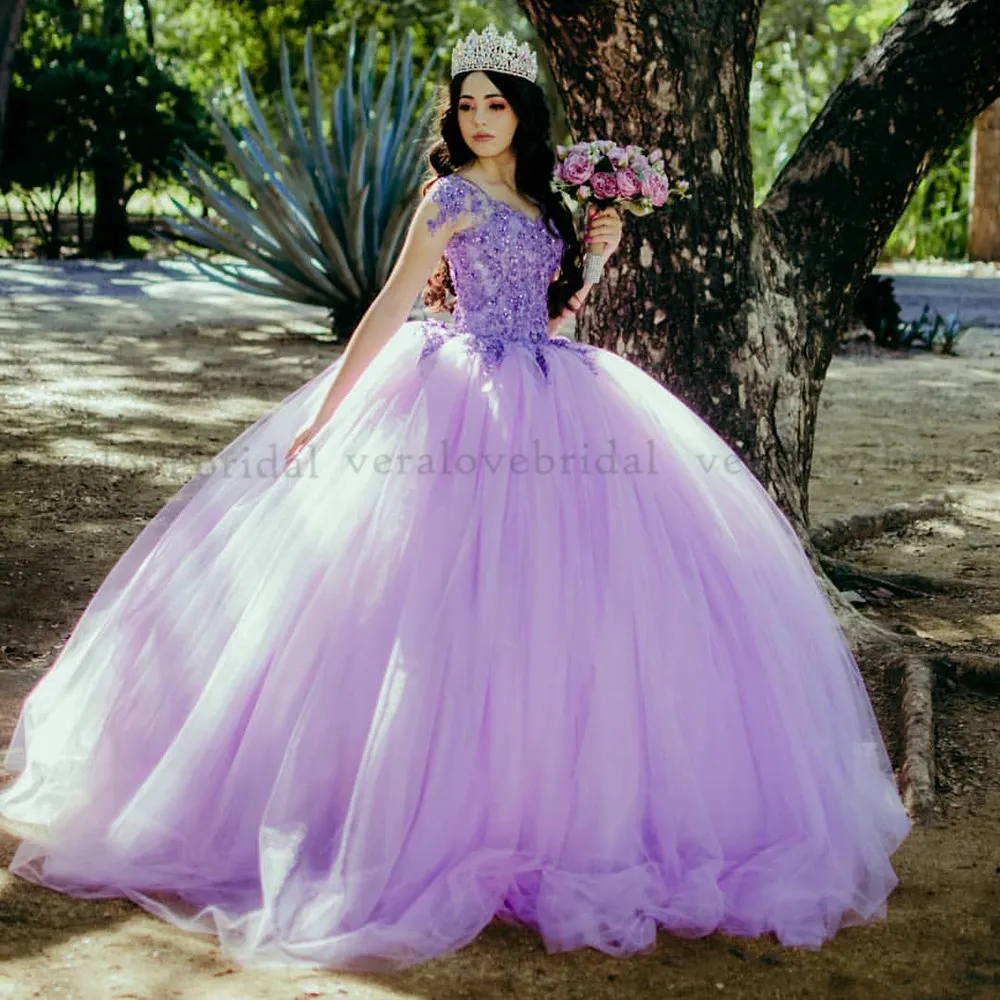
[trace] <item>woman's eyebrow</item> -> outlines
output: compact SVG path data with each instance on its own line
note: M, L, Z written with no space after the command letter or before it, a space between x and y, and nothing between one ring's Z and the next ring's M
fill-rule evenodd
M496 92L485 95L484 99L490 99L495 97L500 98L504 96L501 94ZM462 94L459 99L464 99L475 100L475 98L470 95L466 94Z

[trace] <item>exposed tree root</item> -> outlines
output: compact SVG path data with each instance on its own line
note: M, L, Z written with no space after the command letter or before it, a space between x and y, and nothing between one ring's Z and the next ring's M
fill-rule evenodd
M873 571L831 558L831 553L843 545L873 538L924 518L946 516L953 512L957 498L950 493L825 522L809 531L811 562L822 571L819 576L858 663L867 672L898 677L900 689L900 721L903 751L899 769L900 793L908 812L915 821L925 821L933 811L935 782L935 749L933 715L933 691L938 679L951 686L961 682L982 690L1000 693L1000 658L957 650L947 644L918 636L903 625L898 632L884 627L858 612L837 588L863 585L882 588L898 596L916 598L973 589L975 582L905 573Z
M900 724L902 739L902 755L899 765L899 790L908 812L914 820L923 821L931 814L934 802L934 745L932 700L934 666L925 648L925 640L891 631L871 621L852 608L847 616L838 616L856 660L865 672L885 674L898 679L900 690Z
M932 664L935 670L935 676L942 678L948 686L962 684L975 690L991 694L1000 694L1000 657L946 648L932 656Z
M894 632L877 624L843 602L846 607L838 606L838 619L855 658L864 672L898 678L900 689L900 722L902 737L902 758L899 765L899 790L908 812L914 820L923 821L932 812L934 798L934 750L932 704L933 668L923 652L923 642L917 638Z
M840 588L852 588L861 585L882 588L898 596L915 598L932 596L940 594L958 594L979 588L988 589L986 584L979 581L883 570L869 570L855 564L834 559L830 556L819 554L819 562L827 576Z
M867 662L878 668L879 672L902 667L902 662L897 658L900 653L925 651L923 641L918 638L886 628L862 614L841 597L836 610L839 623L856 656L863 652Z
M900 503L876 510L828 520L810 529L810 540L818 552L827 555L846 544L867 540L925 518L944 516L950 513L959 499L952 494L946 493L938 496L928 497L914 503Z
M898 596L911 597L930 596L934 593L941 593L940 585L928 578L919 575L876 572L865 570L854 564L835 560L828 556L819 555L820 563L827 575L839 589L846 589L860 584L885 589Z
M908 655L905 659L902 681L901 704L901 720L904 748L900 776L902 798L908 812L915 820L924 820L931 814L934 803L934 786L935 752L933 722L933 668L924 656Z
M871 622L858 612L853 612L854 622L845 631L857 660L868 671L888 672L898 676L900 684L900 718L903 748L900 770L900 791L908 811L913 818L923 820L931 814L934 803L935 773L935 746L933 724L933 692L939 681L950 688L960 683L983 693L1000 694L1000 657L955 649L947 644L914 636L893 633Z

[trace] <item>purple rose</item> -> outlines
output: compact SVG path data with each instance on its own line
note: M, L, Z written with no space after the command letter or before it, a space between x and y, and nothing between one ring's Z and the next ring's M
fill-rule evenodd
M584 183L591 177L592 169L588 157L582 153L571 153L561 163L559 171L562 180L568 184L577 185Z
M591 176L590 181L595 199L615 199L618 195L618 184L614 174L606 171L595 171Z
M640 192L640 185L635 173L628 167L617 170L616 175L617 184L619 192L623 197L628 198L632 197Z
M669 181L665 176L656 171L652 171L646 175L641 184L641 191L643 196L649 197L653 206L658 207L663 205L667 199L669 188Z

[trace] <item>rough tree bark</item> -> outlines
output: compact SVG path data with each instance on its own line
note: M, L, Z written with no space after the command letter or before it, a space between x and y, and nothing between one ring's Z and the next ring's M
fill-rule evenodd
M808 483L819 394L847 309L935 152L946 149L961 127L1000 93L1000 46L996 45L997 0L915 0L834 93L758 209L754 209L749 128L749 87L760 5L758 0L520 0L547 52L575 137L607 136L665 149L668 171L691 180L693 197L642 219L629 218L624 242L604 281L592 291L580 335L617 350L665 382L734 446L800 529L808 523Z
M590 298L579 328L580 337L618 351L660 379L714 427L742 457L791 519L857 651L863 637L885 644L894 637L853 612L825 574L809 535L808 485L820 391L853 298L935 153L946 150L962 127L1000 95L1000 54L997 0L915 0L837 88L760 205L754 207L749 126L749 88L760 8L758 0L520 0L545 49L575 138L606 137L664 149L668 173L691 181L693 197L641 219L628 219L624 243ZM896 665L905 676L924 676L903 656Z
M14 53L21 29L27 0L0 0L0 158L2 158L4 128L8 95L11 81Z
M975 119L972 137L970 189L970 214L968 236L968 255L970 260L1000 261L1000 101L996 101Z

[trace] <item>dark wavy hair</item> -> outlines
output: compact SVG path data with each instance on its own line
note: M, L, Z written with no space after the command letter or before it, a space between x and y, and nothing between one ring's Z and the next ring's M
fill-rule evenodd
M516 157L515 180L517 189L542 208L545 226L566 242L558 274L548 289L548 314L551 319L560 314L574 293L582 287L583 247L576 233L570 211L559 195L551 190L550 181L556 161L554 150L550 147L550 116L542 89L527 79L511 74L483 70L509 103L518 119L511 146ZM426 155L433 173L420 188L422 196L437 178L452 172L477 158L462 137L458 121L458 107L462 84L469 72L455 75L443 93L439 116L440 139L436 139ZM421 295L422 302L430 311L453 310L455 291L447 260L443 256Z

